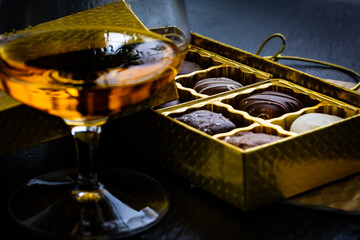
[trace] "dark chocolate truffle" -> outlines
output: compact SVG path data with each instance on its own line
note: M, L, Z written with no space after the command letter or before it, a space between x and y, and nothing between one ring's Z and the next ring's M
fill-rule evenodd
M178 75L183 75L191 73L198 70L202 70L203 68L199 65L193 62L188 61L184 61L182 64L182 65L178 73Z
M228 78L222 77L218 77L220 78L208 78L200 80L193 86L194 90L201 94L212 95L227 91L233 90L236 89L243 87L243 85L238 82Z
M177 120L183 122L187 124L208 134L212 135L224 132L231 131L231 130L236 128L236 125L220 113L217 113L206 110L199 110L174 118Z
M294 97L284 93L272 91L266 91L261 93L255 94L241 100L239 104L238 109L248 112L252 116L261 118L265 119L269 119L277 117L290 112L294 112L300 110L303 106L301 102Z
M242 149L246 149L262 145L263 144L268 143L282 139L283 137L268 134L264 133L243 132L242 132L239 132L234 135L225 137L224 141L238 147Z

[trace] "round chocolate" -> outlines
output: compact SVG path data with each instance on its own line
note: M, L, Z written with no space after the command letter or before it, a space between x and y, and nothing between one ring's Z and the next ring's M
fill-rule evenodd
M222 115L221 113L217 113L206 110L199 110L174 118L177 120L185 123L191 126L208 134L213 135L219 133L230 131L236 128L236 125L227 118Z
M299 100L294 97L284 93L272 91L265 91L265 92L254 94L248 97L241 100L239 104L238 109L248 112L252 116L261 118L265 119L269 119L277 117L290 112L294 112L300 110L303 106Z
M194 90L201 94L212 95L227 91L233 90L236 89L243 87L243 85L238 82L228 78L222 77L218 77L220 78L208 78L200 80L193 86Z
M310 113L299 116L291 125L290 130L292 132L301 133L310 130L314 129L334 123L339 121L343 119L343 118L333 115L326 114L322 113Z
M199 64L192 62L188 61L184 61L182 64L182 65L178 73L178 75L183 75L191 73L198 70L202 70L203 69Z
M266 143L268 143L282 139L283 137L268 134L264 133L256 133L250 132L244 131L246 132L239 132L234 135L225 137L224 141L238 147L242 149L246 149L262 145Z

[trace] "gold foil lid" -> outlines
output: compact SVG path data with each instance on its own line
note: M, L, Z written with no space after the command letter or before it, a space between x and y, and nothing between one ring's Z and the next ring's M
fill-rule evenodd
M103 7L99 7L91 9L74 14L35 26L32 28L41 29L50 29L54 27L58 28L62 26L70 26L68 25L77 26L95 25L104 26L112 26L132 28L138 29L147 30L146 28L137 17L131 10L129 5L125 3L126 2L122 0L117 2L109 4Z

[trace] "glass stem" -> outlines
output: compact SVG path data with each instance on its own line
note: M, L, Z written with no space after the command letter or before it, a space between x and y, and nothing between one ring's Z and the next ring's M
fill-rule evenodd
M102 126L100 125L93 126L72 126L71 132L75 140L77 161L78 173L78 187L83 190L88 189L98 189L99 185L97 173L97 168L99 153L99 140L101 132Z

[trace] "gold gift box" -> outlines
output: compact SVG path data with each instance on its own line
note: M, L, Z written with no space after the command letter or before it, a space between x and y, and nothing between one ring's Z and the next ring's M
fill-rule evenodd
M140 135L144 142L152 142L143 150L161 166L165 168L233 205L245 211L251 210L269 203L295 195L360 171L360 150L358 146L360 142L360 94L327 82L323 80L260 57L193 33L188 59L206 67L202 70L198 70L175 78L178 89L180 104L152 111L144 118L133 124L137 126L135 132ZM266 90L284 92L290 94L297 94L304 106L301 110L268 120L252 117L247 113L236 109L236 102L252 93ZM220 113L234 122L238 128L232 131L211 136L173 118L189 112L204 109ZM263 132L285 137L281 140L244 150L222 141L224 137L234 134L239 131ZM300 115L313 112L325 113L345 118L336 123L299 134L289 131L290 125ZM211 96L199 94L192 88L196 81L207 77L229 77L243 84L243 88Z

